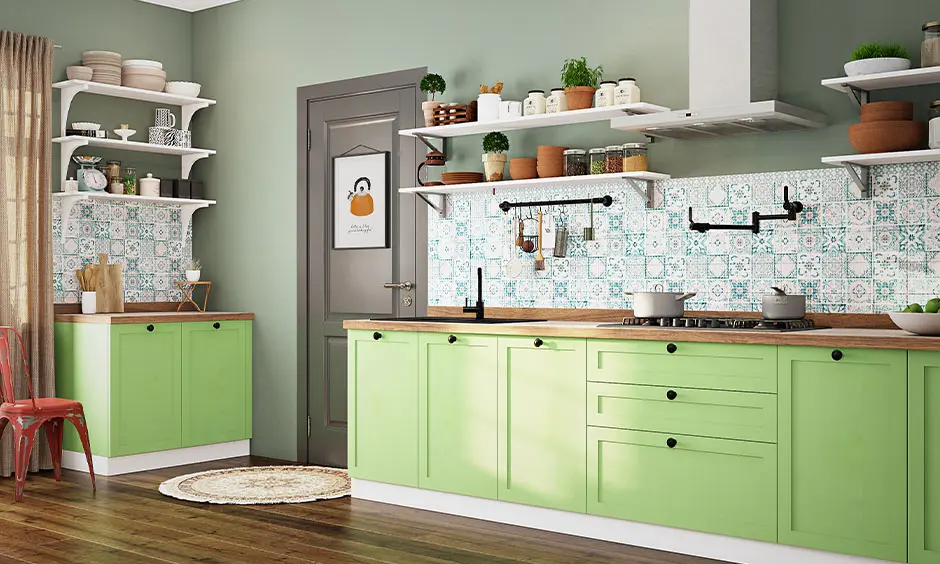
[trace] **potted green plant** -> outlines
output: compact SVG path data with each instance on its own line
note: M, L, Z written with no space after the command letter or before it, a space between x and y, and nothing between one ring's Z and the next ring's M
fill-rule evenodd
M510 147L509 141L506 135L500 132L490 132L483 139L482 145L484 153L482 157L486 180L490 182L502 181L507 157L504 153L508 151Z
M192 259L187 265L185 269L185 277L188 282L199 282L201 275L201 262L197 259Z
M843 65L847 76L854 76L906 70L911 68L911 61L907 50L898 43L885 44L874 42L861 45L855 49L851 61Z
M424 115L426 127L434 125L433 118L433 113L436 108L442 105L442 102L435 100L435 96L444 92L446 88L446 82L442 76L438 74L428 73L421 79L420 86L421 91L431 96L431 100L422 102L422 108Z
M584 56L579 59L568 59L564 62L561 73L562 84L565 89L568 110L586 109L592 107L593 99L598 83L603 73L603 67L590 68Z

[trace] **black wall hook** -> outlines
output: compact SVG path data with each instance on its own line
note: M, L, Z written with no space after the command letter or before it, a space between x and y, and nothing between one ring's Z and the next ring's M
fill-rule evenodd
M752 212L752 223L748 225L739 225L698 223L693 220L693 208L689 206L689 226L690 230L704 233L710 230L748 230L756 234L760 232L760 221L777 220L795 221L797 218L797 214L803 211L804 207L802 203L796 200L792 201L789 200L789 191L788 186L784 185L784 200L783 209L788 213L784 214L777 214L763 215L757 211Z

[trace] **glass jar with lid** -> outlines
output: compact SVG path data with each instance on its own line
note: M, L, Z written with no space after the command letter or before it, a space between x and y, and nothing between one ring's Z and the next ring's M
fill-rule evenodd
M921 66L926 67L940 66L940 21L934 21L923 24L924 40L922 44L921 55L922 55Z
M612 81L602 81L600 84L595 94L595 107L602 107L613 106L615 102L614 99L615 98L614 94L617 83Z
M623 172L623 151L621 145L607 146L605 152L605 172L609 174Z
M594 148L589 151L589 166L590 174L604 174L606 171L606 166L605 162L606 156L606 150L603 146L599 148Z
M565 92L563 88L557 87L559 88L552 88L550 94L546 100L546 113L558 113L568 110Z
M107 175L109 188L109 192L113 194L124 194L123 183L123 178L121 168L121 161L107 161Z
M641 102L641 94L634 78L620 78L614 94L615 101L615 105L621 105L637 103Z
M940 100L936 100L931 103L929 113L929 147L932 149L940 149Z
M648 171L648 149L646 144L642 143L630 143L622 145L623 155L623 172L643 172Z
M523 106L523 115L528 116L542 114L546 113L546 100L544 90L530 90L527 97L524 101Z
M563 152L564 160L564 176L575 176L586 175L588 171L587 151L580 149L568 149Z
M123 180L124 186L124 195L138 195L138 180L136 168L127 166L129 167L125 167Z

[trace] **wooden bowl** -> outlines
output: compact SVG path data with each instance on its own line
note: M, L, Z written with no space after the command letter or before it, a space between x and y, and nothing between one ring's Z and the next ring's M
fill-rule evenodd
M514 158L509 160L510 174L512 179L515 180L532 179L537 177L537 158Z
M904 101L886 101L880 102L869 103L861 105L861 122L866 123L884 121L910 121L913 119L914 105L912 102Z
M849 127L849 140L853 147L860 153L875 153L905 151L915 150L922 147L927 136L927 124L913 121L878 121L876 122L854 124Z

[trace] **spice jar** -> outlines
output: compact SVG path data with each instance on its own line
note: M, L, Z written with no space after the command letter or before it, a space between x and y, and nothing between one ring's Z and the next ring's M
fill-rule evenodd
M590 174L604 174L606 171L606 166L605 162L606 156L606 149L602 147L598 148L594 148L589 151L589 166Z
M609 174L612 173L618 173L623 172L623 151L621 145L606 146L605 155L605 172Z
M637 103L641 102L641 93L634 78L620 78L614 94L615 101L615 105L621 105Z
M931 103L929 113L929 147L932 149L940 149L940 100L936 100Z
M639 172L648 171L648 149L646 144L642 143L630 143L622 145L623 155L623 172Z
M924 40L922 44L921 55L922 55L921 66L926 67L940 66L940 21L926 22L923 27L924 35Z
M612 81L602 81L600 84L595 94L595 107L605 107L614 105L616 83Z
M125 167L123 180L124 186L124 195L138 195L138 181L136 169L133 167Z
M575 176L586 175L588 171L587 151L580 149L568 149L563 152L565 172L565 176Z
M124 194L123 179L121 172L121 161L107 161L107 173L109 192L113 194Z
M524 100L523 109L523 115L528 116L533 115L537 115L546 113L546 100L544 91L540 90L530 90L528 93L528 97Z
M558 113L568 110L565 92L563 88L552 88L549 96L546 101L546 113Z

